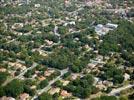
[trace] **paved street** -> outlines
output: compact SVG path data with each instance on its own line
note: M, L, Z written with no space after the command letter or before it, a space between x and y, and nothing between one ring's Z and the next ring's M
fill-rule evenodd
M61 75L49 82L49 83L46 87L42 89L37 91L37 95L36 95L30 100L33 100L37 98L39 94L40 96L43 92L47 92L52 86L51 85L53 84L58 80L62 79L62 76L66 73L68 72L68 67L67 69L61 70L60 69Z
M108 94L111 95L115 95L126 89L128 89L134 87L134 83L133 85L129 84L129 85L115 89L114 89Z
M37 63L32 63L34 64L30 67L24 70L17 76L13 78L8 79L3 85L4 86L11 82L11 81L15 79L19 79L23 77L23 76L27 71L32 69L36 67L37 65ZM23 61L17 60L18 62L25 63Z

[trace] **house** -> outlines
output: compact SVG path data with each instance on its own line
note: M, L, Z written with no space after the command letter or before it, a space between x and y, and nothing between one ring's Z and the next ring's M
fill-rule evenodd
M97 50L92 51L97 54L100 52Z
M13 31L15 35L19 35L19 36L24 34L21 32L19 32Z
M75 37L77 38L74 38L75 41L79 41L79 38Z
M64 86L68 85L70 81L66 80L61 80L62 84L63 82L63 86Z
M22 23L14 23L16 24L12 25L12 29L16 29L21 28L25 25Z
M86 66L91 69L95 68L96 65L98 65L94 63L90 63Z
M117 28L119 26L116 24L108 23L105 25L99 24L96 26L95 27L95 32L99 35L101 36L106 34L107 33L111 30L113 30Z
M104 83L103 84L108 87L109 87L113 86L113 82L111 82L106 80L102 82Z
M48 69L50 70L46 70L44 73L44 76L48 77L49 76L55 72L55 70Z
M83 69L82 73L90 73L91 71L92 70L88 68L84 68L86 69Z
M119 26L116 24L108 23L107 22L106 27L113 29L117 28Z
M38 50L39 54L43 56L47 56L47 53L43 50Z
M64 26L67 26L68 24L69 23L64 23L63 27Z
M72 21L68 23L71 25L75 25L76 24L75 21Z
M43 33L40 31L35 32L38 34L39 34Z
M100 24L99 24L96 26L95 27L95 31L98 35L102 36L100 35L104 35L110 30L104 27L104 25Z
M4 96L0 98L0 100L14 100L16 99L12 97L8 97Z
M76 78L80 75L78 74L72 74L71 77L72 80L78 79Z
M96 57L96 59L99 63L100 62L103 60L103 56L99 55Z
M17 67L23 70L27 69L26 68L26 66L24 66L20 63L16 62L15 65L15 67Z
M56 93L59 93L60 92L60 88L51 88L49 91L50 94L53 95Z
M47 78L43 76L39 76L38 79L40 81L42 81L46 79Z
M0 72L6 72L6 69L4 68L0 68Z
M134 69L133 67L125 67L127 72L132 73L133 73Z
M35 85L33 85L29 88L32 89L36 89L37 86Z
M124 75L124 80L126 81L130 79L130 75L126 73Z
M98 77L94 77L94 84L97 84L98 83L100 79Z
M46 40L44 41L48 44L46 45L52 45L53 43L53 41Z
M87 49L91 50L92 48L91 49L87 43L84 47L86 49Z
M29 100L29 94L25 93L21 94L20 93L19 100Z
M104 65L103 64L99 64L95 67L102 68L103 68Z
M75 21L73 21L69 22L64 23L63 27L64 26L71 25L75 25L76 24Z
M8 65L10 66L14 66L15 64L11 62L9 62Z
M35 71L35 74L39 74L41 72L39 71Z
M85 5L91 7L93 6L97 6L103 3L103 1L101 0L85 0Z
M58 34L58 26L55 26L53 31L55 35L60 36L60 34Z
M102 80L99 80L95 86L97 87L95 88L99 88L101 90L106 90L107 88L108 87L104 85Z
M35 4L34 6L35 8L39 8L40 6L40 4Z
M69 97L73 95L72 94L67 92L66 90L62 90L60 94L63 98Z
M72 3L68 0L64 0L64 6L66 7L70 7L68 6Z
M37 76L37 74L33 74L35 75L32 75L32 79L36 78Z
M20 67L21 70L25 70L26 68L26 66L24 66L20 63L16 62L12 63L14 62L9 62L8 65L15 68L15 69L19 69Z
M101 84L97 84L96 87L97 88L101 90L107 90L107 87L105 85Z

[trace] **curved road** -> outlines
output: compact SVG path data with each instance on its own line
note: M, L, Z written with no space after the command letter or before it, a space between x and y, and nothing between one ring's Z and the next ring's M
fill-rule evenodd
M129 85L115 89L114 89L107 95L115 95L126 89L128 89L134 87L134 84L131 85L130 83Z

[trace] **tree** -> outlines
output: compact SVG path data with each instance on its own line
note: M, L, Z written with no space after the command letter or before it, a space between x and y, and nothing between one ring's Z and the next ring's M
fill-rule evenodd
M92 91L90 87L85 89L84 89L82 93L82 98L84 98L89 97Z
M78 73L79 71L79 67L74 65L73 64L70 68L71 71L75 73Z
M129 100L133 100L134 96L134 93L128 96Z
M55 52L51 54L47 59L46 57L46 62L43 61L45 64L46 65L56 68L60 69L64 69L67 68L68 65L74 60L74 56L71 55L73 55L71 51L70 53L70 50L66 49L57 49L59 50L55 50Z
M55 93L53 96L53 99L56 100L60 100L58 98L60 97L59 93Z
M93 81L94 81L93 77L89 74L87 74L87 75L81 78L77 78L76 80L72 81L65 87L64 87L67 91L72 92L73 95L76 96L80 97L81 98L88 98L86 97L90 96L91 92L92 94L93 88Z
M5 91L7 96L17 97L19 94L23 93L24 89L23 82L22 82L19 80L16 79L10 82L10 83L5 86Z
M38 87L42 89L43 88L47 86L48 84L48 80L46 79L42 81L41 81Z
M39 96L39 100L53 100L51 95L47 93L43 93L43 94Z
M119 70L118 67L109 63L108 63L104 65L103 69L104 73L101 75L99 76L104 80L111 80L116 84L120 84L124 81L123 72L120 68Z
M0 86L0 97L4 96L5 95L5 91L3 87Z
M112 90L111 86L110 88L109 86L106 91L106 93L110 93Z
M100 100L116 100L118 99L114 96L102 96L101 95Z
M63 26L59 26L58 30L59 34L61 34L62 35L67 33L67 28Z
M114 75L113 80L114 83L118 83L121 84L123 82L124 78L122 75Z
M120 96L119 100L128 100L128 97L126 96Z
M63 86L61 81L59 80L55 82L54 85L54 86L58 87L62 87Z
M5 82L7 78L8 74L5 72L0 72L0 85L4 83L2 82Z
M122 20L124 21L120 21L119 24L118 28L116 30L112 31L109 32L109 33L102 37L103 38L103 42L100 44L99 49L100 54L104 55L108 55L112 52L114 52L121 53L121 57L127 61L128 62L127 65L132 66L134 65L134 55L132 53L134 50L134 24L129 22L130 21Z
M30 96L34 96L35 94L35 90L31 89L28 85L24 85L24 92L29 94Z
M63 75L63 79L65 79L71 75L71 72L68 72Z

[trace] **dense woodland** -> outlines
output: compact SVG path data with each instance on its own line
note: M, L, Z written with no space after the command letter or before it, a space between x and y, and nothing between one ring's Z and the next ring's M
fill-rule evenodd
M106 35L103 38L102 36L103 42L104 43L100 44L99 51L100 49L100 54L107 55L111 53L121 53L121 57L125 59L126 61L126 65L130 66L134 66L134 53L133 55L134 48L134 24L131 23L127 21L120 21L119 23L119 27L115 30L110 32Z

